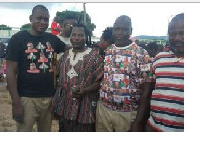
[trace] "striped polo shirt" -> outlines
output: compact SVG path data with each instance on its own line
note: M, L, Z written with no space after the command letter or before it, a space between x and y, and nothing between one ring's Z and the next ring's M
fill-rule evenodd
M174 53L170 51L171 52L162 52L158 54L155 58L153 65L153 69L155 73L156 78L156 82L155 89L152 94L151 101L150 109L151 109L150 113L150 117L148 120L148 125L156 131L175 132L184 131L184 59L182 58L177 58L174 54Z

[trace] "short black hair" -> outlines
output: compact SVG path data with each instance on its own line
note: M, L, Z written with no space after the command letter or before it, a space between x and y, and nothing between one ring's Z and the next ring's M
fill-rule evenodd
M102 35L103 39L108 42L112 44L114 43L114 38L113 40L112 33L113 27L108 27L103 31Z
M92 46L91 41L91 32L89 30L84 24L80 23L75 23L73 27L83 27L84 29L85 34L86 38L86 44L89 48L90 47Z
M118 17L115 21L114 26L115 24L118 20L126 21L130 24L131 28L132 26L131 18L129 16L125 15L122 15Z
M184 13L179 13L181 14L178 14L174 17L172 19L168 26L168 29L170 27L173 22L180 20L184 20Z
M42 5L35 5L37 6L33 7L32 11L32 15L37 11L35 10L40 9L49 13L48 9L44 6Z
M158 50L158 44L154 42L152 42L147 45L147 49L154 49Z

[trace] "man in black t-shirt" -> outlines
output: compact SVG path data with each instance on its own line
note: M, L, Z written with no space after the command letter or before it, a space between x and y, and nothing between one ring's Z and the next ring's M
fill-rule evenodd
M59 38L54 35L45 32L48 27L49 23L49 12L47 8L42 5L38 5L33 8L32 13L29 18L31 23L31 27L29 31L21 31L13 35L8 45L7 53L6 57L7 63L7 73L8 89L10 93L12 101L12 111L13 119L17 121L17 131L32 131L33 126L36 121L38 125L38 131L51 131L51 117L50 104L51 98L54 93L54 76L53 72L55 62L54 55L56 53L62 52L66 50L66 45Z

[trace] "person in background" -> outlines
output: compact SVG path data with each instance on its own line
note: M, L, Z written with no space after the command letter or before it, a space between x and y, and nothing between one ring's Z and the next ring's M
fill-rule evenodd
M61 29L58 21L58 17L54 17L53 21L51 25L51 33L54 35L58 35L59 34Z
M114 43L114 41L112 35L112 29L114 28L110 27L107 27L103 32L100 38L100 42L99 40L98 44L100 52L100 54L104 59L105 55L105 51L108 47Z
M58 38L66 44L70 46L71 46L70 37L72 29L74 24L77 23L77 20L73 18L71 18L65 17L65 18L62 23L61 26L61 30L60 34L57 35ZM57 59L59 60L59 59L63 54L64 52L57 55Z
M74 24L77 23L77 20L73 18L71 18L65 17L65 18L62 23L61 26L61 32L57 35L61 40L67 44L71 44L70 41L70 37L72 30Z
M58 86L55 95L53 99L53 106L52 110L55 117L59 118L60 122L60 130L66 132L94 132L95 130L96 102L97 104L97 90L99 89L100 81L103 75L103 60L99 54L97 48L93 49L89 47L91 47L91 40L90 33L86 27L82 24L78 23L73 26L71 35L70 40L73 48L69 50L69 53L64 53L60 59L58 63L57 70L59 77Z
M9 42L7 49L6 59L7 65L7 73L6 71L8 85L8 89L11 96L12 104L12 115L14 120L17 121L17 131L23 132L32 131L34 125L37 121L37 130L41 132L47 131L51 131L51 122L52 118L51 113L51 99L55 92L54 87L54 76L53 72L54 64L54 54L59 52L63 52L68 47L59 38L54 35L50 33L44 32L47 30L49 23L49 11L45 6L41 5L37 5L32 9L32 13L29 18L31 23L31 28L27 31L21 31L12 36Z
M159 51L159 47L157 43L153 42L152 42L148 44L147 47L148 55L149 53L150 57L154 57L153 58L160 52L162 51Z
M141 100L141 104L139 107L136 119L132 126L132 131L162 132L184 132L184 12L175 16L171 21L168 26L169 41L169 45L170 51L166 52L161 52L155 56L155 59L153 65L153 72L155 73L156 79L155 83L149 83L149 85L145 86L142 95ZM149 118L145 118L147 113L148 113Z
M166 43L166 44L163 49L163 51L169 52L168 51L170 50L169 43Z
M114 44L106 49L105 53L104 66L104 75L103 79L101 83L100 94L100 99L97 105L96 124L96 128L97 132L107 132L120 131L124 132L130 130L132 121L135 119L137 113L137 109L140 99L140 94L141 90L140 87L148 78L144 80L142 76L142 68L146 69L145 72L151 69L146 68L146 64L145 57L149 54L140 54L142 49L129 39L132 32L132 25L130 17L123 15L116 19L114 24L112 33L114 40Z

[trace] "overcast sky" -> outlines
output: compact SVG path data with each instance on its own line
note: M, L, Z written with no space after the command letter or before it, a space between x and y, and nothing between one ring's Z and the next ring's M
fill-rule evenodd
M132 36L142 35L146 35L165 36L167 33L167 27L168 23L174 15L184 12L191 9L194 5L183 3L86 3L86 11L91 18L92 23L96 24L96 28L93 33L99 37L104 29L108 26L112 26L116 18L121 15L127 15L131 17L133 30ZM42 4L46 6L49 10L50 14L50 25L57 11L71 10L72 11L83 11L83 3L15 3L9 2L11 3L0 3L0 24L5 24L11 27L20 27L24 24L29 23L29 16L33 7L38 4Z

